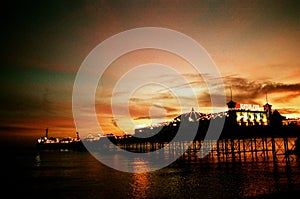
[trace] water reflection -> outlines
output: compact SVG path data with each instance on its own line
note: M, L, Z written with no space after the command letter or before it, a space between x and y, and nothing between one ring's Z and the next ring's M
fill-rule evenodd
M300 191L300 171L299 162L296 161L295 155L290 155L289 164L287 164L286 159L282 152L283 148L293 149L293 139L285 145L280 141L272 148L272 142L262 142L258 140L245 142L245 151L241 141L234 142L234 146L240 146L241 152L234 150L235 154L229 153L219 154L215 153L214 158L210 157L210 161L195 159L183 159L160 170L153 172L142 172L148 170L149 163L141 159L134 159L134 161L129 161L117 153L114 157L114 164L128 166L128 164L133 165L136 173L119 172L102 164L90 154L85 152L59 151L55 152L47 151L32 154L29 159L31 164L34 163L34 167L32 171L27 171L27 175L18 187L24 187L23 192L30 196L50 195L51 198L59 196L64 199L67 195L71 198L259 198L257 197L276 194L280 192ZM276 160L271 153L273 149L276 151ZM228 151L232 145L226 145ZM236 161L232 162L232 157L235 157ZM27 169L32 167L26 166Z
M132 194L133 198L147 198L149 189L150 189L150 185L151 177L149 173L137 173L132 175L133 181L132 185L131 183L132 190Z
M133 182L131 185L132 189L132 194L133 198L147 198L147 193L150 188L150 181L152 180L151 177L150 173L145 172L148 170L148 162L138 159L137 159L133 162L134 168L134 169L136 173L132 174Z
M36 167L40 167L41 163L41 158L39 153L37 153L36 157L35 155L35 159L34 166Z

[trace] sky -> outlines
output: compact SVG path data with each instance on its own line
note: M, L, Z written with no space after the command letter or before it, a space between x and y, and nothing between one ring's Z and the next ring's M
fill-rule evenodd
M0 139L4 140L12 138L18 140L25 138L32 139L43 136L47 127L51 136L75 136L76 128L72 112L72 95L74 82L80 66L94 48L107 39L121 32L135 28L148 27L168 28L182 33L197 41L207 52L219 70L226 89L226 101L231 99L230 88L234 102L261 105L266 104L266 93L268 102L283 115L289 118L300 117L300 63L299 59L300 45L300 6L298 1L173 1L169 0L161 1L144 0L134 1L91 1L8 1L1 4L1 79ZM185 60L171 53L156 49L142 49L125 54L113 61L101 77L97 88L95 104L96 113L103 133L123 134L124 132L133 133L135 127L169 120L192 108L191 96L185 92L189 86L194 90L199 106L194 111L211 113L210 93L203 79L209 78L209 74L200 74ZM189 83L179 81L178 74L160 68L144 73L133 68L150 63L157 63L176 69ZM129 88L140 79L153 79L157 79L170 87L157 84L144 85L132 92ZM112 115L112 101L118 112ZM130 116L123 116L124 110L129 110ZM119 80L123 80L122 86L117 87ZM179 92L181 96L176 96L173 92ZM183 100L183 104L179 104L179 98Z

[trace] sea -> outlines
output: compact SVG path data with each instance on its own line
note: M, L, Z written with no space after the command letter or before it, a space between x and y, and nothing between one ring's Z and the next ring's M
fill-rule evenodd
M87 151L55 150L37 150L34 145L21 146L17 145L11 146L1 145L1 198L27 198L50 199L68 198L72 199L125 198L208 198L212 199L253 198L290 198L300 196L300 161L294 161L288 165L284 163L273 164L272 162L257 161L237 164L228 162L224 163L202 163L198 161L176 161L164 168L154 171L142 173L129 173L116 170L105 165L98 161L92 154Z

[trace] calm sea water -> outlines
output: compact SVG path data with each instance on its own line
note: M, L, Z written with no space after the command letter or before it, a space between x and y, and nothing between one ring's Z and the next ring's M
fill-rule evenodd
M103 198L272 198L275 196L278 198L286 198L293 194L300 194L300 164L296 162L287 167L285 164L279 164L275 166L271 163L260 162L237 164L227 163L215 164L185 163L175 163L163 169L153 172L141 174L124 173L110 168L97 161L89 152L62 151L38 151L32 147L24 148L10 148L2 149L1 174L1 196L8 194L8 198Z

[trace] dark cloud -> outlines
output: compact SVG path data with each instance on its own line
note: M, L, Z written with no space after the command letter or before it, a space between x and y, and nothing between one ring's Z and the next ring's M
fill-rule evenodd
M284 108L280 109L276 109L282 114L300 114L300 110L293 108Z
M111 121L114 126L117 127L118 127L117 121L114 119L111 120Z
M0 128L0 132L6 133L10 132L23 131L38 131L36 130L40 131L42 129L39 127L31 127L15 126L9 126L1 125Z
M158 108L163 109L168 112L174 112L178 111L178 108L168 106L164 106L156 104L155 104L152 106Z
M151 103L156 101L167 100L173 99L176 97L170 94L172 93L154 93L151 95L152 94L148 95L142 95L144 96L140 98L136 97L130 98L130 101L134 103L145 103L149 102Z
M179 109L179 108L168 106L161 105L157 104L153 104L151 108L154 108L153 112L149 114L150 108L147 112L147 114L145 114L145 107L147 107L146 105L137 107L131 109L131 112L134 118L134 120L145 119L157 119L172 118L175 116L177 116L180 110Z
M134 118L134 120L147 119L165 119L166 117L170 118L174 118L178 116L180 114L168 114L170 115L165 116L167 115L162 115L154 117L146 116L142 116Z
M240 77L234 77L230 76L232 77L226 77L225 76L224 81L227 86L227 90L232 89L232 95L235 100L235 101L239 101L256 102L266 97L266 95L270 95L274 93L280 93L284 96L275 100L275 101L280 102L284 101L286 102L300 96L300 83L292 84L287 84L268 81L255 81ZM228 90L227 93L229 93Z
M300 92L300 83L295 84L291 84L275 83L269 83L271 84L264 85L262 89L264 91L269 93L276 92L291 92L289 91L296 92Z

